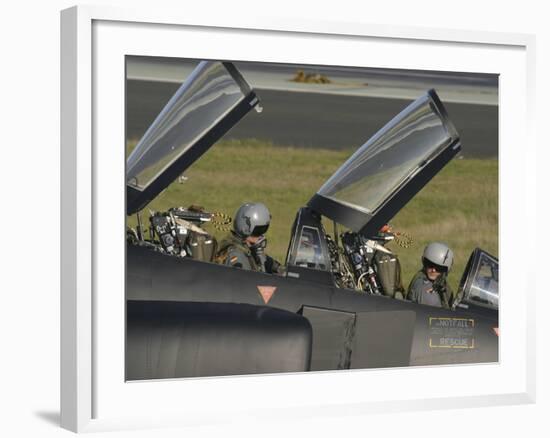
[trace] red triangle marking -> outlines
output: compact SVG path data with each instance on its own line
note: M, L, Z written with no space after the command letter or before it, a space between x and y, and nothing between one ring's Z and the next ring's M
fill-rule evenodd
M257 286L258 289L266 305L269 302L273 295L277 287L271 286Z
M493 329L496 335L499 336L499 329L498 327L494 327Z

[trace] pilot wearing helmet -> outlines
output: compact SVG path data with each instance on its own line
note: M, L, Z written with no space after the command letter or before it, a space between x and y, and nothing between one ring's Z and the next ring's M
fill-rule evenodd
M422 258L423 268L413 277L408 288L407 299L422 304L445 308L450 308L453 303L453 293L447 281L447 275L453 263L453 252L446 244L438 242L432 242L426 246Z
M265 205L261 203L245 203L236 211L233 221L233 228L228 236L223 239L220 244L216 259L217 262L223 264L244 269L277 274L282 273L283 269L279 263L269 256L265 255L265 250L267 243L265 236L270 224L271 214Z

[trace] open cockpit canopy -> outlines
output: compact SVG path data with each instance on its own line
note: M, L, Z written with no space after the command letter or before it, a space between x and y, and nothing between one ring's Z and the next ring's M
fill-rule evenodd
M204 153L211 146L259 102L258 98L233 64L225 62L211 61L203 61L198 65L165 106L128 157L126 170L127 192L127 215L137 212L153 199Z
M407 107L387 124L362 146L330 177L309 202L309 207L323 215L355 231L368 235L373 235L388 221L452 158L459 152L461 147L458 135L435 91L430 90Z

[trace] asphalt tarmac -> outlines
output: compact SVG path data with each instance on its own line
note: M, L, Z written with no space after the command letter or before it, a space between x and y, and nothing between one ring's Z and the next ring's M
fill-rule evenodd
M238 124L225 135L224 139L248 139L253 138L272 142L275 145L311 148L347 149L359 147L413 100L409 99L330 94L283 90L263 89L256 87L256 93L260 98L263 111L259 113L252 111ZM496 157L498 153L498 106L473 103L447 102L442 99L450 117L461 137L464 157ZM127 82L127 120L126 127L128 139L139 139L178 87L177 83L130 79Z

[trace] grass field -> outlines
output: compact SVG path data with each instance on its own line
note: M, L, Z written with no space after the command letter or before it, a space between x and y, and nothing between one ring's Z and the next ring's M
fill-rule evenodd
M272 214L272 224L267 234L269 254L284 263L290 236L290 231L297 209L305 204L330 175L348 158L352 150L339 151L280 147L253 140L220 142L212 148L184 174L188 179L184 183L174 182L144 210L162 211L177 206L201 205L211 212L218 211L231 215L245 201L265 202ZM455 263L450 275L451 286L456 290L461 274L472 250L478 246L498 257L498 161L494 159L455 159L439 174L390 222L396 230L404 231L413 237L413 244L408 248L401 248L394 244L389 245L400 257L405 287L419 267L423 248L430 241L446 242L455 252ZM219 238L224 234L207 225L206 229ZM128 220L129 226L136 226L135 216ZM131 149L136 142L128 142L127 150Z

